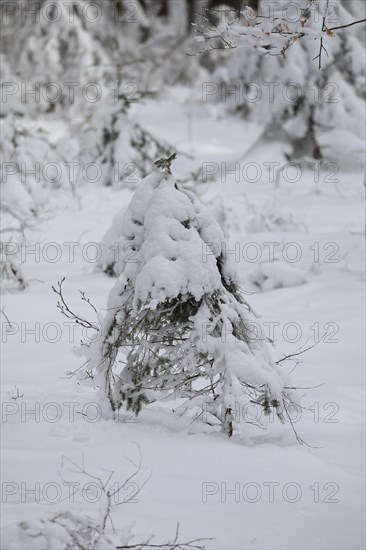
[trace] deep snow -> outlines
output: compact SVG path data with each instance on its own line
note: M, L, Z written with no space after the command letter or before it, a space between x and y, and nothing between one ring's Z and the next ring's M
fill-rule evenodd
M325 339L305 354L291 376L306 406L313 410L302 411L295 428L309 446L298 444L289 424L270 423L267 431L252 427L250 441L226 438L214 428L186 417L176 419L170 411L177 403L156 404L136 419L123 414L119 422L101 419L90 423L80 414L85 404L95 401L94 390L77 386L66 374L80 366L81 360L73 354L70 331L56 307L56 297L50 287L65 275L64 293L73 308L90 315L78 292L81 288L98 308L104 308L113 279L95 270L95 263L85 261L86 243L98 242L132 194L91 184L80 190L80 208L72 199L33 234L43 253L48 242L58 243L63 251L60 261L50 262L42 254L39 263L28 257L23 267L31 283L25 292L3 295L1 306L18 331L7 335L6 320L2 317L3 349L3 483L18 483L12 486L14 495L3 494L3 525L43 516L62 509L82 510L97 518L100 503L90 504L79 492L70 504L63 480L76 479L69 466L60 467L64 455L80 464L83 454L88 472L105 476L104 470L115 471L113 480L121 484L135 469L128 459L136 460L136 442L140 447L144 465L136 481L139 485L151 472L151 477L138 496L138 502L126 504L112 511L114 525L120 530L133 522L134 543L155 535L154 542L172 540L179 520L181 540L214 536L205 546L214 549L364 549L364 372L363 175L359 173L337 173L338 183L326 183L322 171L319 184L314 181L314 172L305 168L298 182L270 183L263 162L285 162L283 144L268 145L263 138L254 151L251 147L262 131L236 118L218 119L212 106L197 110L192 105L191 119L179 104L164 98L164 108L151 101L134 107L136 118L143 118L149 130L173 143L180 150L195 154L194 160L181 156L172 167L176 177L186 176L203 162L219 162L217 183L201 184L197 190L202 200L209 204L228 235L228 250L240 250L237 266L242 287L247 290L249 302L261 316L261 323L274 322L275 357L313 343L316 334ZM60 484L63 502L22 502L25 488L32 488L37 481L42 489L47 482ZM241 167L255 161L263 170L259 182L237 181L234 173L220 182L221 162L230 167L240 159ZM264 247L261 262L249 262L242 251L246 243L278 242L276 269ZM39 402L41 418L24 417L24 404L33 409ZM286 261L295 249L285 248L288 243L296 243L302 258L293 263ZM79 242L74 263L69 261L67 242ZM76 403L74 422L69 420L69 402ZM57 408L48 404L57 402L62 418L52 423ZM34 328L40 334L39 338L24 331ZM82 335L79 329L75 329L75 346ZM79 474L81 486L91 480ZM272 499L268 484L276 483ZM302 330L296 343L293 330ZM8 535L5 529L4 545L10 545ZM15 548L21 543L10 534ZM236 487L237 494L224 493Z

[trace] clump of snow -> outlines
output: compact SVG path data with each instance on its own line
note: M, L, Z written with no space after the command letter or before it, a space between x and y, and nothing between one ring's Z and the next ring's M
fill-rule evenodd
M117 547L108 537L103 534L100 526L91 518L86 515L70 510L54 514L53 517L44 517L37 520L26 520L22 521L17 524L8 525L2 532L2 549L7 550L70 550L74 549L103 550L113 549Z
M264 292L278 288L283 288L301 285L307 281L307 274L302 270L282 261L276 261L274 262L261 262L249 275L248 280Z

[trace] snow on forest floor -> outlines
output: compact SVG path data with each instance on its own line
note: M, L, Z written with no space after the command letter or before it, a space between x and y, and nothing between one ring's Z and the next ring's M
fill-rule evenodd
M304 169L298 182L280 180L277 187L266 171L265 161L286 164L282 143L254 145L261 129L234 118L217 119L211 109L188 109L164 100L164 106L150 103L136 107L136 113L152 132L175 145L179 150L195 154L195 160L180 156L172 170L182 178L205 162L217 162L216 182L200 185L198 191L223 224L228 237L228 251L235 251L239 279L252 305L276 342L275 354L287 353L320 340L291 374L306 407L295 422L297 432L308 445L299 445L289 423L271 422L267 432L252 426L250 439L244 441L235 435L230 441L213 427L186 417L176 419L171 412L177 403L157 403L136 419L122 412L119 421L99 419L89 422L96 410L93 390L77 386L66 374L76 369L82 361L71 351L81 338L80 328L73 333L56 307L56 296L50 287L65 276L64 291L71 307L85 313L78 290L83 289L97 308L104 308L113 281L84 258L95 251L86 244L99 241L115 215L131 197L131 191L88 186L80 192L80 208L72 199L34 233L34 242L40 242L40 262L28 256L23 269L31 283L25 292L3 295L2 306L13 326L13 334L7 332L3 317L3 456L3 526L66 509L82 510L96 519L102 503L78 492L70 503L68 482L77 480L83 489L91 478L77 473L65 457L79 464L84 460L87 472L100 477L114 470L112 482L121 485L135 469L129 460L138 460L138 445L144 462L134 484L123 489L127 497L137 487L144 485L135 500L111 511L115 527L120 530L133 523L134 543L154 536L153 542L173 540L178 521L181 541L208 536L207 549L364 549L364 375L363 174L340 173L334 176L339 182L328 182L330 171L321 171L318 183L312 169ZM58 261L47 261L47 243L59 243L63 254ZM243 167L252 181L255 162L263 172L258 182L243 180ZM77 242L75 261L69 261L69 242ZM269 255L269 243L275 243L276 268ZM26 495L28 489L36 488L36 496ZM240 159L240 179L235 172ZM260 250L260 261L251 261ZM13 539L14 548L19 548L19 540ZM234 171L224 178L226 168ZM38 408L36 415L25 413ZM62 493L56 494L56 483Z

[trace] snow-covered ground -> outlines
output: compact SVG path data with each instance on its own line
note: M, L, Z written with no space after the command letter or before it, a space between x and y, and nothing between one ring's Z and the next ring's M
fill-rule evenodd
M303 167L299 177L290 168L275 182L268 163L286 164L282 143L267 144L264 138L253 147L262 130L237 118L216 118L214 107L190 108L166 99L135 106L135 117L144 121L148 129L195 158L180 156L172 167L176 177L186 177L203 164L207 174L213 173L217 180L196 186L198 195L212 208L227 233L229 251L235 251L239 281L276 346L276 357L319 342L305 354L291 376L305 407L293 421L297 432L306 443L300 446L289 423L271 422L266 432L252 426L250 440L228 439L215 428L187 417L175 418L171 411L177 403L154 404L136 419L124 412L117 421L100 418L94 390L77 385L66 373L76 370L83 361L72 352L82 336L80 328L73 330L56 307L57 298L50 287L65 276L64 291L72 310L88 311L78 292L82 289L98 309L104 308L113 279L95 270L95 247L117 213L127 204L132 192L88 184L80 193L79 206L72 200L56 208L53 216L32 235L40 253L37 260L29 253L23 266L31 285L23 292L3 295L1 304L13 328L2 315L3 465L3 505L4 547L19 548L21 543L10 523L48 517L60 510L80 510L97 519L103 502L86 486L93 479L75 470L69 459L85 466L87 473L104 478L114 471L110 484L122 484L134 470L140 446L143 463L137 477L121 491L120 500L142 487L135 501L113 508L111 514L117 531L131 524L136 544L154 534L153 544L174 539L177 522L181 541L204 537L207 549L364 549L364 341L363 173L337 173L332 176L333 166L316 174L315 168ZM70 499L70 481L78 481L80 490ZM34 527L34 548L50 548L42 545ZM76 242L74 259L71 244Z

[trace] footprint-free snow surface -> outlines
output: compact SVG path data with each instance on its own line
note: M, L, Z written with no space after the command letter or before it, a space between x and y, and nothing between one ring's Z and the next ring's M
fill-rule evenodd
M60 548L59 527L54 520L57 513L87 514L90 525L104 514L106 500L95 477L107 482L106 490L121 489L112 499L112 510L105 529L111 541L125 541L130 530L130 545L149 540L152 545L174 540L178 522L178 540L210 539L196 543L210 549L364 549L364 369L363 174L320 170L319 178L311 168L304 166L298 181L291 171L273 180L267 163L286 164L282 143L267 144L259 128L234 118L216 119L211 109L188 112L165 97L163 109L151 101L134 107L134 117L143 120L148 129L189 155L181 155L171 167L176 177L185 179L204 162L218 163L209 167L216 179L190 186L211 209L227 234L227 247L237 265L238 280L254 310L259 314L262 330L276 343L272 351L276 359L305 347L312 347L286 366L304 408L292 412L293 425L270 418L265 430L249 424L249 436L244 439L237 433L229 440L213 422L209 425L193 415L179 417L173 413L181 401L162 401L144 409L138 418L123 410L117 420L102 417L95 388L77 384L71 374L84 360L72 350L92 334L64 318L56 307L57 297L50 287L65 276L64 293L72 310L93 317L93 310L81 299L80 289L102 313L113 279L96 268L97 244L110 225L113 217L129 202L132 192L88 184L66 203L55 193L50 208L51 215L33 234L33 248L27 248L23 268L30 283L24 292L4 294L1 306L9 321L2 315L3 467L3 541L6 548ZM250 422L261 412L255 405L245 412Z

